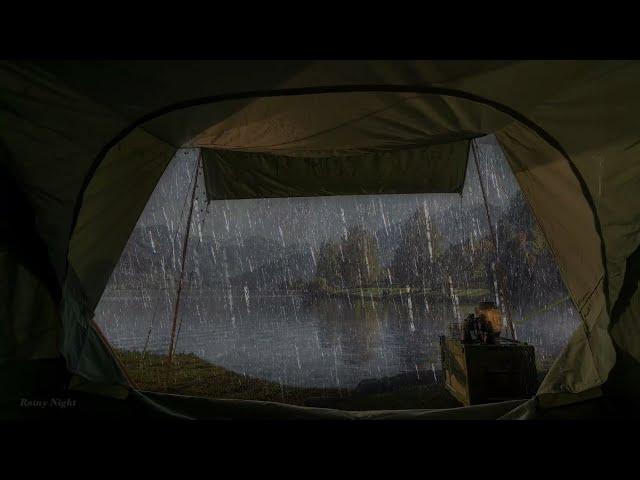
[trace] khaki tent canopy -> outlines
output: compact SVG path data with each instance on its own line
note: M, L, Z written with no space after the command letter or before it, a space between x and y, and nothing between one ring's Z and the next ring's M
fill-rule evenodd
M203 148L210 198L239 198L248 196L341 194L376 191L456 191L465 169L453 150L450 163L434 159L431 152L465 144L472 138L495 133L544 233L583 322L531 401L503 404L482 411L485 417L530 418L562 412L580 412L584 401L599 398L634 405L640 395L639 265L640 217L640 173L638 128L640 63L620 61L487 61L348 61L238 61L48 62L3 62L0 66L0 160L5 196L4 207L20 214L3 216L0 254L1 312L0 356L5 408L16 413L16 399L43 386L42 373L62 356L61 383L72 373L71 388L115 399L117 406L136 401L141 411L200 417L271 416L353 418L393 418L476 417L478 409L437 412L340 414L273 405L176 399L170 396L141 394L133 389L92 320L94 309L142 209L176 149L184 145ZM421 175L408 180L396 173L384 185L377 173L391 164L404 162ZM327 182L312 178L298 180L321 158ZM350 164L367 172L366 182L355 182L344 173Z

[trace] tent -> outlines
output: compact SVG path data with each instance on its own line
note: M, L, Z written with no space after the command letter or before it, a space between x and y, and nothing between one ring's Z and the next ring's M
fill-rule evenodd
M90 415L151 415L205 418L530 418L632 414L640 396L640 341L639 316L640 242L640 164L633 159L640 151L636 115L640 108L640 63L624 61L68 61L8 62L0 63L0 160L3 206L0 258L0 346L3 417L30 416L33 410L19 407L21 400L62 391L77 394ZM176 149L183 146L201 147L211 159L207 186L210 197L299 193L317 194L317 185L304 184L305 173L319 159L329 173L357 159L371 174L366 188L387 191L419 188L423 191L456 191L464 156L456 155L472 138L495 134L548 242L582 322L544 380L534 399L444 411L344 412L257 402L190 398L136 391L92 320L93 311L142 209ZM279 166L289 173L287 184L266 186L259 176L239 177L235 186L216 183L222 169L232 170L244 162L258 162L267 169ZM417 161L425 162L421 181L403 182L402 176L374 175L387 164ZM346 181L332 184L335 193L359 187ZM443 148L452 153L445 158L427 153Z

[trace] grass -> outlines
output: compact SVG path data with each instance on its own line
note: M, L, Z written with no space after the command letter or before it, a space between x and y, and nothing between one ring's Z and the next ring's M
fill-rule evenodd
M166 355L161 355L131 351L117 350L118 356L137 388L144 390L212 398L242 399L280 402L295 405L303 405L350 410L402 409L417 408L449 408L460 406L444 389L440 384L407 386L380 393L363 394L350 390L311 388L304 388L278 384L236 373L208 362L192 354L176 354L169 369Z
M421 384L397 382L383 391L374 393L361 393L354 390L339 389L305 388L279 384L233 372L204 360L192 354L178 354L174 356L171 368L167 367L167 356L140 352L119 350L117 354L137 388L144 390L210 398L240 399L278 402L296 405L301 405L348 410L380 410L452 408L462 406L445 389L441 383L427 382ZM544 371L539 371L540 381L544 376Z
M140 389L152 391L213 398L244 399L280 402L302 406L307 398L314 397L329 399L348 395L350 391L334 389L305 388L283 385L236 373L208 362L192 354L176 354L169 369L167 363L168 356L140 352L119 350L117 354L135 385Z

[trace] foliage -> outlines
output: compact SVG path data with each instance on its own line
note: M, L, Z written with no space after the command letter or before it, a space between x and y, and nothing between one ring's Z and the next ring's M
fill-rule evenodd
M435 279L441 269L439 263L443 253L442 237L431 221L426 208L418 208L404 225L400 241L393 258L391 268L395 282L401 285L431 287L435 286Z
M342 284L342 265L340 249L340 245L336 242L327 241L321 245L317 261L316 277L324 279L327 284L336 286Z
M342 265L343 273L343 277L347 285L354 286L368 286L376 284L381 271L377 245L374 237L370 232L359 226L354 226L348 232L347 237L343 244L343 248L345 260Z
M317 289L322 286L317 279L323 279L328 286L345 288L376 285L381 274L382 270L380 262L377 243L373 234L360 226L356 226L348 230L346 237L341 243L335 242L324 242L320 249L317 262L316 276L310 289Z

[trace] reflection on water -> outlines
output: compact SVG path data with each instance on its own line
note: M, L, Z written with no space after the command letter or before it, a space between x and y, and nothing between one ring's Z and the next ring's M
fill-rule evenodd
M440 367L439 336L445 334L453 317L451 302L446 297L438 302L429 302L419 296L380 300L335 298L311 299L299 295L249 296L241 291L201 291L183 294L177 351L183 353L193 353L215 364L243 374L285 384L312 387L354 387L362 379L383 377L405 372L436 375ZM142 297L136 292L105 294L96 313L96 320L113 345L118 348L165 353L168 348L173 301L162 291L147 291ZM560 351L577 325L577 315L567 302L536 316L518 327L519 339L535 345L538 362L546 366ZM473 310L474 304L460 304L460 313L464 315Z

